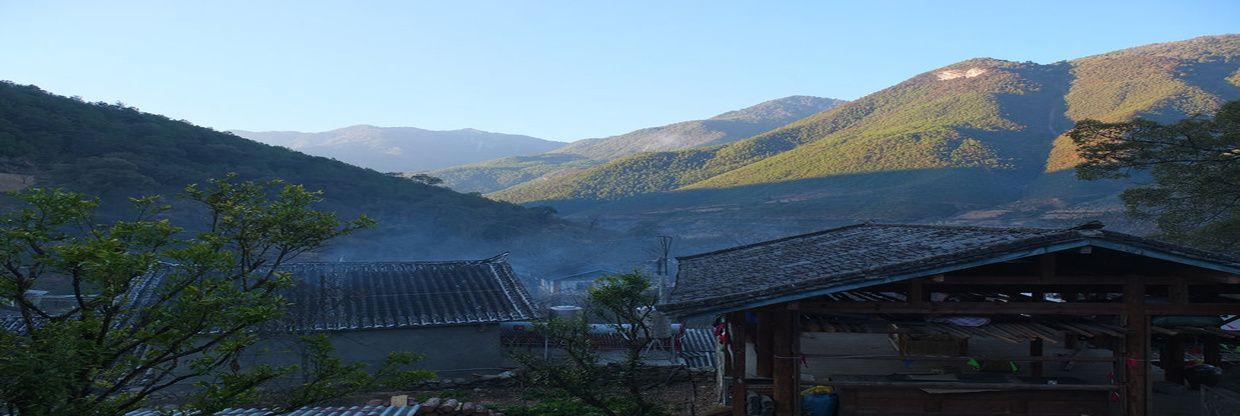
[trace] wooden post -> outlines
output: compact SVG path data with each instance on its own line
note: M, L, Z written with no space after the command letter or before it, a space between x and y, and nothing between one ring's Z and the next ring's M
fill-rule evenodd
M1125 396L1128 416L1148 416L1148 356L1150 336L1149 331L1149 317L1144 311L1145 285L1142 281L1127 284L1124 288L1125 316L1125 351L1123 364L1126 374Z
M732 364L731 373L733 382L732 387L732 416L746 416L746 403L747 387L745 382L746 372L746 349L745 312L733 312L728 316L729 326L732 332L730 336L732 355Z
M1218 336L1211 335L1207 335L1202 338L1203 346L1203 359L1206 365L1221 366L1221 359L1220 340Z
M793 332L793 312L786 310L781 310L774 313L775 317L773 352L774 350L773 387L774 400L776 407L776 414L780 416L794 416L794 401L797 397L796 389L799 380L795 379L797 371L798 362L794 359Z
M925 292L922 279L913 279L909 281L907 302L913 305L918 306L922 305L928 298Z
M771 378L773 375L773 362L774 322L775 314L769 311L762 311L758 313L758 322L755 346L756 362L756 377Z
M1164 371L1165 381L1180 384L1184 384L1184 346L1185 336L1180 334L1170 336L1166 345L1162 350L1160 355L1161 365Z
M1030 341L1030 356L1035 357L1041 357L1043 354L1043 342L1042 338L1036 338ZM1032 377L1043 377L1044 373L1044 369L1043 362L1039 361L1033 361L1030 365Z

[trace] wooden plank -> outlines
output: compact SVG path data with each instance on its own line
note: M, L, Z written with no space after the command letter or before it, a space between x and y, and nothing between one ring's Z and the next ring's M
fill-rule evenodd
M1181 280L1171 284L1168 289L1169 293L1169 300L1171 303L1181 305L1189 303L1189 290L1186 281Z
M758 321L756 341L755 345L756 363L756 376L760 377L769 378L773 377L773 360L774 324L773 320L776 314L768 310L758 312Z
M745 312L733 312L728 316L729 326L732 332L731 337L732 364L731 373L733 382L732 387L732 416L745 416L747 388L745 381L746 377L746 349Z

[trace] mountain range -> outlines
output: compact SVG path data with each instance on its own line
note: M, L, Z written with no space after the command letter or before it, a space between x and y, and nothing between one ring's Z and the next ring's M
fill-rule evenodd
M1163 121L1212 112L1225 101L1240 99L1240 35L1221 35L1144 46L1049 64L977 58L934 69L851 102L809 97L787 97L703 120L685 122L565 145L521 136L499 135L521 144L496 154L461 149L493 148L463 139L445 148L473 155L469 161L449 162L447 153L417 152L459 166L431 171L459 190L488 193L486 199L374 171L416 171L412 164L353 166L344 162L348 150L328 158L303 154L339 146L369 158L395 145L403 156L416 153L397 137L422 135L426 130L356 126L328 134L278 133L267 137L276 147L119 105L86 102L11 83L0 83L0 191L35 186L62 187L101 196L104 218L123 218L128 197L149 194L176 195L184 185L234 172L242 179L283 179L325 191L324 207L346 217L364 213L378 218L382 228L349 238L342 250L319 254L334 259L389 259L480 258L511 249L516 260L533 268L632 267L632 261L646 254L652 235L675 235L682 252L708 250L863 220L902 222L1061 226L1099 218L1113 228L1142 232L1150 225L1126 221L1116 194L1133 182L1075 180L1072 169L1079 160L1065 133L1079 119L1122 120L1139 117ZM459 131L443 137L475 137L475 131ZM0 208L14 202L0 198ZM192 212L176 214L192 220Z
M386 172L424 171L503 157L539 154L560 147L565 143L518 135L495 133L472 129L438 131L407 127L379 127L368 125L357 125L328 131L313 133L289 131L257 131L231 130L236 135L271 145L281 146L313 155L327 157L358 166Z
M724 144L747 138L844 103L842 100L807 96L791 96L760 103L743 109L731 111L706 119L681 122L663 126L642 129L616 136L579 140L541 155L509 157L429 172L432 176L440 177L447 186L462 192L492 192L519 185L526 182L569 175L580 170L638 153L679 150Z
M1071 177L1077 154L1064 134L1077 121L1088 118L1112 121L1140 117L1163 121L1214 111L1224 101L1240 99L1240 35L1223 35L1150 45L1050 64L977 58L925 72L888 88L757 135L725 144L674 151L639 153L567 174L535 180L489 194L498 200L553 206L571 217L610 218L616 221L699 222L711 217L755 219L760 222L807 219L847 222L863 218L902 221L1025 222L1045 225L1091 215L1120 217L1115 194L1127 184L1111 182L1080 182Z

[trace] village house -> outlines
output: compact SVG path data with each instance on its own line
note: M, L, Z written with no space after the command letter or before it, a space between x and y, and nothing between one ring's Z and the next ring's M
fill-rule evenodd
M307 334L325 334L336 349L335 355L347 361L367 363L371 368L379 366L390 352L410 351L426 355L417 367L434 371L443 377L502 372L509 364L501 340L500 323L535 319L538 312L531 298L507 262L499 257L474 261L345 263L298 263L282 267L298 277L298 284L284 293L291 305L286 318L267 326L263 340L248 349L243 363L300 364L295 337Z
M597 279L605 275L616 274L612 271L603 269L594 269L573 274L549 278L540 279L540 292L542 295L581 294L594 285Z
M917 225L861 224L679 258L678 282L661 311L681 318L724 317L730 346L722 359L735 416L772 404L778 415L800 415L801 390L819 384L836 389L840 415L1142 415L1154 414L1152 382L1179 384L1185 379L1186 343L1202 346L1199 357L1207 364L1222 365L1220 338L1231 337L1219 315L1240 315L1240 262L1233 258L1102 229L1101 224L1093 223L1069 229L994 228Z

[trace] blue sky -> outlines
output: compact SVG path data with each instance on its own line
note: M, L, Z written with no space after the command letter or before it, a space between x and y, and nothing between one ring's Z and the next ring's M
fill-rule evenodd
M705 117L778 97L800 94L855 99L925 71L978 56L1046 63L1150 43L1240 31L1240 1L1013 1L815 1L811 2L637 1L436 1L140 1L84 2L0 0L0 78L94 101L121 102L149 111L219 129L319 131L356 124L451 129L467 127L560 140L607 136L640 128Z

